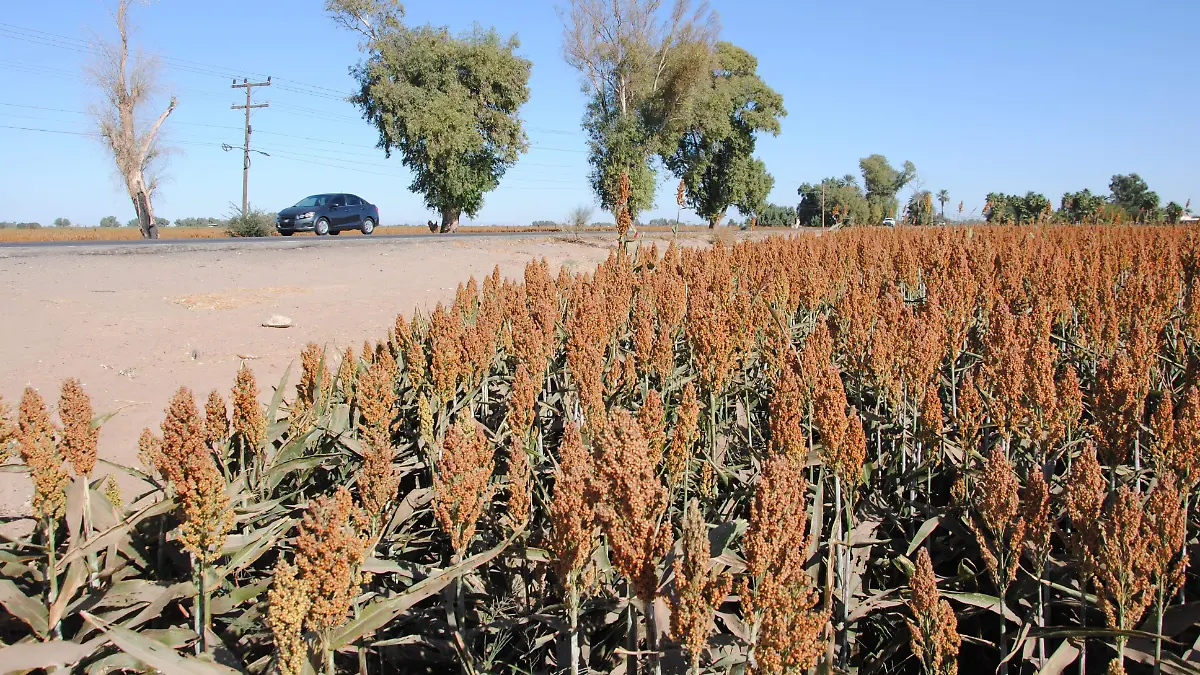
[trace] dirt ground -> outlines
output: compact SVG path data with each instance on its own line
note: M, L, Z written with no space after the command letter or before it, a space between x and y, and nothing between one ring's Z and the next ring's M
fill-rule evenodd
M157 430L169 397L181 385L193 389L201 406L209 390L218 389L228 399L237 369L244 360L254 368L264 401L308 341L325 345L331 355L384 336L398 314L452 300L457 285L472 276L481 277L498 265L503 276L518 277L530 259L546 257L555 275L562 264L573 270L591 269L609 254L612 237L552 238L534 236L445 240L293 241L278 244L130 247L0 248L0 322L5 328L0 347L0 395L14 410L24 388L32 385L54 407L63 378L80 378L98 414L119 411L100 431L100 458L136 466L137 438L143 426ZM0 472L0 517L29 513L28 477ZM289 317L295 325L285 330L261 326L274 314ZM703 238L680 242L707 246Z

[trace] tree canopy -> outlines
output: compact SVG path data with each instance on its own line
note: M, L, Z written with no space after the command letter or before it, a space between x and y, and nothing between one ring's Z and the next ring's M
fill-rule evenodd
M1050 202L1044 195L1030 191L1024 196L993 193L988 194L984 214L988 223L1010 224L1038 222L1049 219L1054 213Z
M571 0L569 7L560 11L564 24L564 51L567 63L580 72L589 101L582 124L589 138L590 181L602 207L616 213L619 176L626 173L631 186L627 207L631 218L653 205L656 174L649 161L666 148L673 147L696 88L705 83L710 68L717 27L716 17L704 2L693 4L692 0L675 0L669 15L660 18L661 0Z
M1095 222L1099 217L1105 204L1105 199L1102 195L1094 194L1087 188L1081 191L1064 193L1060 202L1060 217L1071 223L1078 224Z
M1111 203L1121 208L1129 219L1140 222L1154 221L1158 220L1159 197L1156 192L1149 190L1147 183L1136 173L1124 175L1114 175L1109 186L1111 194Z
M762 162L753 157L756 133L766 132L776 136L780 130L780 118L786 115L782 96L766 85L757 74L757 59L747 51L728 42L720 42L716 46L710 80L698 86L693 100L687 108L684 127L672 152L663 156L666 166L683 180L687 204L712 225L723 218L729 206L734 205L746 216L759 213L774 183Z
M454 37L446 27L422 26L413 29L402 25L403 8L388 0L329 0L327 8L339 22L364 34L367 59L352 69L360 91L350 99L379 133L378 146L388 155L399 150L404 165L414 173L410 189L423 195L427 206L441 213L441 231L454 231L463 212L472 217L482 208L485 194L497 187L502 176L529 147L518 113L528 99L531 62L515 54L519 44L515 35L503 39L495 30L476 27L470 32Z
M845 224L850 225L868 223L871 215L867 199L857 181L856 177L850 173L840 178L827 178L817 184L803 183L799 188L800 202L796 209L800 224L807 226L826 227ZM824 187L824 220L822 220L822 187Z
M914 193L910 198L906 206L906 222L913 225L925 226L932 225L934 221L933 194L928 190L921 190Z
M894 169L884 155L874 154L860 160L860 169L862 173L869 209L870 222L878 222L887 217L894 217L898 203L895 195L916 177L916 166L910 161L906 161L901 170Z
M757 221L757 225L764 227L790 227L797 221L797 213L795 208L791 206L784 206L768 203L758 212Z

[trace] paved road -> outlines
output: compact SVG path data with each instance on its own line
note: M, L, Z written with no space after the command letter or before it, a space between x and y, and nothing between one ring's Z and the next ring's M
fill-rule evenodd
M0 242L0 249L27 248L113 247L196 246L229 245L267 246L276 245L284 246L326 244L348 244L378 240L421 240L475 238L557 237L572 236L604 236L610 234L606 232L584 232L578 233L562 231L532 232L520 232L502 231L498 232L466 232L439 234L412 233L408 234L375 234L368 236L293 237L223 238L168 239L146 240L141 239L127 240L30 241L24 242Z

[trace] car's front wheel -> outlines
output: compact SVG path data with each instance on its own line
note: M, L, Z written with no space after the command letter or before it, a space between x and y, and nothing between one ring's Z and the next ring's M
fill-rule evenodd
M324 236L329 234L330 228L329 220L322 218L315 223L314 230L318 236Z
M370 235L373 231L375 226L375 222L371 218L367 218L362 221L361 230L362 234L366 235Z

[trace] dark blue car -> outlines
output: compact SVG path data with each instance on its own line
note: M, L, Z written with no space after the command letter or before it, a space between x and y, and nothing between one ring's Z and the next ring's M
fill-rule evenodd
M312 231L321 236L329 234L336 235L345 230L359 230L365 235L371 234L379 221L379 212L377 207L355 195L343 193L331 193L309 196L294 205L279 212L276 222L277 229L282 236L289 236L298 231Z

